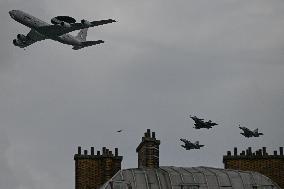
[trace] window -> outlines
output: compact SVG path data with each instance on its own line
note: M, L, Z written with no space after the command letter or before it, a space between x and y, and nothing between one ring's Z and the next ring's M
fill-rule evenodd
M24 16L24 19L26 20L30 20L32 19L28 16Z

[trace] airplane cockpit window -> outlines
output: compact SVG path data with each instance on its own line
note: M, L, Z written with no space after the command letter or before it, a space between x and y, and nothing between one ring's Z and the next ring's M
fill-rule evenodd
M24 18L26 20L31 20L31 17L25 15Z

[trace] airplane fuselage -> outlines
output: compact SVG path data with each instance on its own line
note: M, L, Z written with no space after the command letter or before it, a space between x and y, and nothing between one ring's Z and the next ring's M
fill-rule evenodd
M264 134L262 133L257 132L259 131L252 131L244 127L238 127L243 130L243 133L239 133L248 138L253 137L259 137L259 136Z
M46 39L51 39L62 43L65 44L76 46L80 46L81 45L81 41L77 39L73 36L69 34L64 34L59 36L55 35L54 36L52 32L45 30L44 31L44 27L51 26L51 25L29 14L19 10L11 10L13 11L9 11L10 16L16 21L32 29L34 33L33 37L36 40L37 37L42 39L43 37Z

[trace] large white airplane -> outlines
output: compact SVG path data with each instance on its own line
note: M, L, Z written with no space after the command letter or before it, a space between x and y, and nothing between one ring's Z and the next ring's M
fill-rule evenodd
M51 19L51 25L43 21L20 10L12 10L8 12L12 18L18 22L32 29L30 31L26 36L22 34L18 34L16 39L13 40L13 44L21 48L24 48L38 41L47 39L51 39L68 45L72 45L74 50L77 50L86 47L102 43L105 42L101 40L93 41L86 41L87 32L88 28L105 24L111 23L116 21L112 19L95 21L90 22L86 20L81 20L81 23L76 23L76 20L74 18L67 16L58 16ZM73 36L67 33L77 30L81 30L80 31L77 36Z

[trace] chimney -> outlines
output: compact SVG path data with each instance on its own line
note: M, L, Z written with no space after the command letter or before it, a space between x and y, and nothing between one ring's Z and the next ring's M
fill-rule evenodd
M280 151L280 156L283 156L283 147L279 147Z
M118 148L115 148L115 156L118 156Z
M152 136L151 137L151 132L148 128L146 133L144 133L144 137L142 137L142 141L141 142L136 149L136 151L138 154L138 168L158 168L159 166L159 150L160 140L157 140L155 134L155 132L152 132Z
M234 147L234 156L237 156L238 155L237 151L237 147Z
M227 156L231 156L231 151L227 151Z
M94 147L91 147L91 155L94 155Z
M252 148L250 147L248 147L248 155L251 156L252 156Z
M267 155L266 148L267 147L262 147L263 156L266 156Z
M81 155L81 148L82 147L78 146L78 154Z
M81 147L78 147L78 153L74 155L75 165L75 189L96 189L98 188L107 181L118 172L121 168L121 162L123 157L118 155L118 150L119 149L115 148L115 157L110 150L105 147L102 148L102 154L99 150L95 155L94 147L91 147L91 152L89 155L87 150L82 151Z

